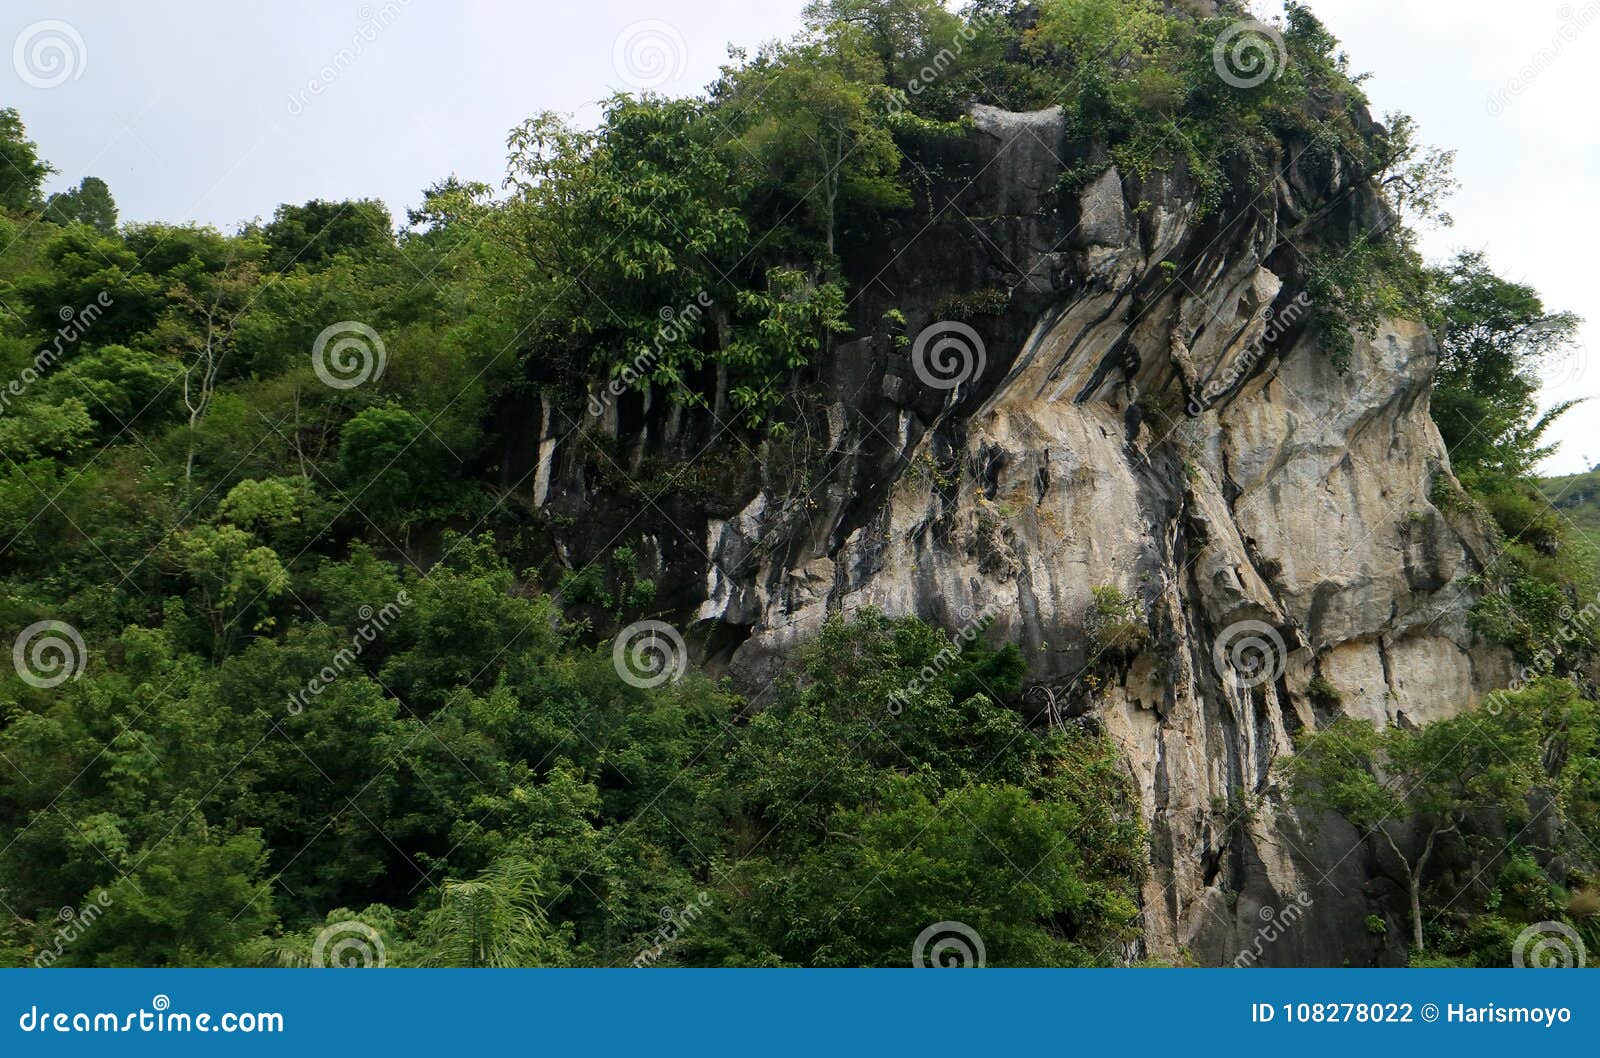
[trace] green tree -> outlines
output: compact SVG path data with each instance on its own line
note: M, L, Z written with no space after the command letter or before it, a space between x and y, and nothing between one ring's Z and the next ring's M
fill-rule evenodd
M1512 821L1527 818L1529 793L1545 778L1541 763L1540 711L1528 701L1514 700L1510 708L1475 710L1422 727L1375 727L1365 720L1346 718L1303 738L1285 766L1291 802L1312 812L1334 812L1350 823L1380 858L1386 853L1401 872L1410 905L1413 947L1420 953L1425 947L1421 896L1430 863L1446 835L1459 835L1473 818L1490 812Z
M285 272L296 265L316 270L337 255L376 256L394 246L393 221L387 209L380 201L364 199L338 202L315 199L301 205L282 205L276 210L273 220L262 228L261 235L268 248L266 266L274 272Z
M73 960L83 965L105 967L176 967L237 965L247 942L271 927L276 921L271 887L262 880L266 853L257 837L246 832L219 841L202 833L174 836L138 858L125 880L110 886L110 903L105 913L70 950Z
M402 512L437 500L441 493L443 468L438 443L418 416L395 403L368 407L344 424L338 449L339 468L351 505L386 521L399 520Z
M872 56L879 65L876 75L884 85L905 90L924 66L932 66L940 52L958 46L963 23L938 0L810 0L801 15L808 30L824 39L834 54L852 53ZM945 72L942 62L939 67L941 74Z
M1458 476L1470 484L1488 485L1525 476L1553 449L1540 443L1553 422L1574 405L1562 402L1541 415L1538 409L1538 366L1574 343L1581 320L1569 312L1549 312L1537 292L1528 285L1509 281L1493 273L1482 253L1463 253L1449 264L1432 270L1434 324L1440 345L1440 362L1433 397L1433 411Z
M38 157L37 144L27 138L26 129L16 108L2 108L0 112L0 209L18 213L38 211L41 207L43 181L56 170Z
M190 602L208 630L211 652L219 660L242 638L268 630L273 624L268 612L271 602L289 591L290 577L277 553L237 526L199 526L173 534L164 549L169 568L182 575L192 587Z
M442 887L439 907L428 914L424 927L427 965L478 968L499 968L561 966L570 960L559 932L551 928L539 901L544 895L540 866L516 858L499 861L473 880L447 880Z
M820 45L805 45L768 56L735 76L731 96L734 108L744 104L752 114L743 137L748 149L765 164L765 178L803 205L830 261L835 257L842 216L851 209L871 214L910 207L912 197L900 177L901 155L890 128L892 92L875 83L871 64L850 53L832 53Z
M44 208L45 215L54 222L63 225L83 223L105 236L114 235L117 226L118 210L107 183L98 177L89 176L82 179L77 187L51 195Z

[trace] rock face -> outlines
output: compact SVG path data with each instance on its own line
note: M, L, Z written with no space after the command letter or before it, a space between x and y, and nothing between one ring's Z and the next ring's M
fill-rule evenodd
M987 614L986 639L1021 644L1035 685L1024 704L1047 722L1098 724L1121 747L1138 787L1152 838L1153 869L1145 890L1145 952L1213 964L1365 965L1401 955L1364 927L1369 914L1393 917L1389 936L1404 934L1392 890L1353 833L1335 822L1310 828L1280 805L1272 766L1298 730L1342 714L1418 725L1456 712L1509 676L1508 659L1475 641L1467 625L1470 577L1487 560L1484 542L1430 499L1455 485L1428 407L1433 344L1421 326L1396 319L1357 337L1351 363L1339 372L1311 334L1304 279L1307 257L1386 219L1372 193L1333 174L1305 174L1289 143L1275 186L1202 217L1184 174L1122 175L1090 146L1066 141L1058 111L1015 114L979 107L968 140L931 144L911 160L931 190L894 242L846 250L857 339L836 348L796 390L806 414L787 442L733 459L712 498L673 490L641 514L638 497L610 493L577 440L559 440L550 422L581 420L581 410L543 409L536 499L572 527L560 541L576 564L619 528L677 603L707 664L759 689L830 613L872 607L958 629ZM584 431L612 434L636 471L649 459L689 461L721 432L715 416L692 417L632 397ZM1107 648L1090 626L1097 588L1135 600L1148 634ZM1256 957L1258 934L1276 918L1275 940ZM904 313L904 337L883 313ZM1068 170L1099 175L1062 184Z

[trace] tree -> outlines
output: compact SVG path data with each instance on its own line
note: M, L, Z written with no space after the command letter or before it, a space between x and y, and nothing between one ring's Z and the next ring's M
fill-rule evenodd
M810 0L802 14L806 28L821 37L836 54L851 51L873 55L881 66L878 76L885 85L904 90L918 71L942 50L956 45L963 25L939 0Z
M1008 966L1089 966L1114 964L1137 934L1136 871L1122 868L1142 855L1136 826L1121 833L1131 844L1099 846L1079 805L1065 799L1039 799L1020 788L1001 784L968 786L934 800L912 779L890 777L882 788L881 802L844 810L836 816L829 839L812 843L792 865L768 856L754 857L735 868L736 886L746 896L731 908L721 903L705 936L688 939L700 962L767 963L823 967L904 966L933 951L913 952L913 941L934 923L957 922L981 939L990 963Z
M447 880L442 887L439 907L428 914L424 928L427 965L476 968L503 968L561 966L570 961L561 935L551 928L539 901L544 896L540 868L524 859L506 858L497 862L473 880Z
M1409 900L1413 947L1420 952L1425 946L1421 896L1430 863L1445 837L1461 834L1468 821L1481 813L1494 813L1512 821L1527 818L1529 796L1542 781L1540 716L1531 704L1517 699L1512 707L1497 711L1480 709L1422 727L1376 727L1363 719L1345 718L1305 737L1285 766L1291 803L1313 812L1333 812L1352 824L1380 858L1385 851L1400 869Z
M173 263L163 252L160 263L146 255L169 248L162 235L170 231L173 243L189 243L183 230L136 226L126 237L102 234L89 226L75 226L53 232L40 249L40 266L17 281L16 288L24 304L29 325L38 332L51 333L62 325L61 309L79 310L94 303L103 307L91 330L95 343L135 345L139 336L150 330L166 307L160 265Z
M283 272L298 265L315 270L339 254L374 255L394 246L393 223L387 208L379 201L366 199L337 202L315 199L301 205L281 205L275 212L274 219L262 228L261 234L268 248L266 266L276 272Z
M47 218L61 225L76 223L86 224L104 236L114 235L117 225L118 211L108 185L99 177L87 176L74 189L54 194L47 201L44 211Z
M207 628L212 655L220 661L243 633L258 633L270 627L271 619L265 615L269 604L289 590L290 577L276 551L259 543L251 533L232 525L215 525L203 525L173 533L165 545L165 557L170 568L185 577L192 585L191 602Z
M804 205L820 235L828 259L835 257L841 213L850 207L874 212L908 208L912 198L900 179L901 156L891 133L889 117L891 93L873 82L870 71L856 57L831 53L819 45L805 45L766 57L738 75L733 106L747 98L754 117L744 137L749 150L766 164L767 177Z
M0 112L0 209L16 212L33 212L40 209L43 182L56 169L38 158L37 145L29 139L19 113L15 108L2 108Z
M396 403L368 407L345 423L339 445L339 468L352 506L385 519L397 518L402 511L439 498L443 480L442 453L423 420Z
M71 949L72 960L86 966L112 967L145 966L212 966L237 964L242 946L276 923L271 887L262 881L266 855L257 835L245 833L218 840L202 830L198 833L173 835L137 858L126 878L110 887L110 900L105 914Z
M1452 457L1453 469L1467 483L1511 480L1526 475L1552 450L1540 442L1553 422L1574 405L1567 401L1539 415L1537 366L1573 343L1582 320L1570 312L1550 312L1534 288L1496 276L1481 253L1463 253L1449 264L1431 270L1433 322L1440 345L1440 361L1433 399L1434 417Z
M166 294L170 307L156 328L155 339L177 354L183 363L182 396L187 413L190 438L184 472L185 480L192 480L196 450L195 437L237 347L236 336L243 317L254 300L261 281L262 244L247 237L227 238L202 228L191 233L204 252L178 264L163 276L171 284Z

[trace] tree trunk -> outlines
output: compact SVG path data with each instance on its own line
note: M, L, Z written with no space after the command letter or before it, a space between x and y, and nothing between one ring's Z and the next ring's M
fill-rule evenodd
M1414 873L1409 880L1410 907L1413 926L1413 941L1415 949L1419 952L1424 951L1424 940L1422 914L1420 903L1420 877Z

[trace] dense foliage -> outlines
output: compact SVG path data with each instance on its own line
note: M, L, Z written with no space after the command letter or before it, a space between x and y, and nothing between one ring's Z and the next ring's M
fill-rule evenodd
M1338 813L1371 845L1373 859L1406 896L1413 958L1418 965L1508 966L1519 933L1559 921L1593 945L1600 937L1600 856L1590 839L1600 801L1600 709L1567 681L1544 677L1520 692L1496 694L1487 707L1419 728L1376 728L1361 719L1343 719L1305 738L1283 768L1293 800L1306 809Z
M1122 768L1103 739L1077 730L1037 731L1012 707L1022 672L1016 649L956 648L942 631L869 613L828 625L786 676L754 701L699 675L645 689L623 678L593 620L651 618L655 588L621 547L590 568L566 569L547 545L539 513L502 473L499 410L531 390L604 384L725 411L741 440L784 435L803 396L796 379L850 329L845 257L912 218L923 170L906 162L909 145L963 134L967 103L1064 107L1073 135L1107 151L1066 176L1081 185L1114 162L1133 179L1170 171L1196 187L1204 214L1273 186L1286 140L1306 145L1302 165L1358 173L1384 189L1397 216L1437 216L1446 158L1420 150L1405 118L1373 128L1335 41L1303 5L1289 5L1282 76L1245 90L1215 76L1213 48L1235 17L1168 18L1156 0L979 0L957 17L935 0L816 0L800 38L733 58L702 99L614 96L593 130L542 113L511 132L502 187L441 180L399 227L383 203L309 201L227 234L198 224L120 223L110 187L95 177L46 197L49 168L13 109L0 118L0 628L35 631L71 656L24 654L0 675L0 958L20 965L298 965L323 959L327 930L358 922L397 965L903 965L923 928L953 920L979 931L994 965L1087 965L1120 961L1135 928L1146 848ZM1568 553L1515 504L1538 449L1527 370L1563 333L1533 297L1467 258L1430 283L1402 225L1317 250L1306 277L1332 359L1383 311L1441 312L1448 355L1437 410L1471 487L1505 527L1507 563L1483 626L1532 658L1556 635L1551 616L1575 591ZM1124 598L1098 593L1094 634L1119 657L1146 642Z

